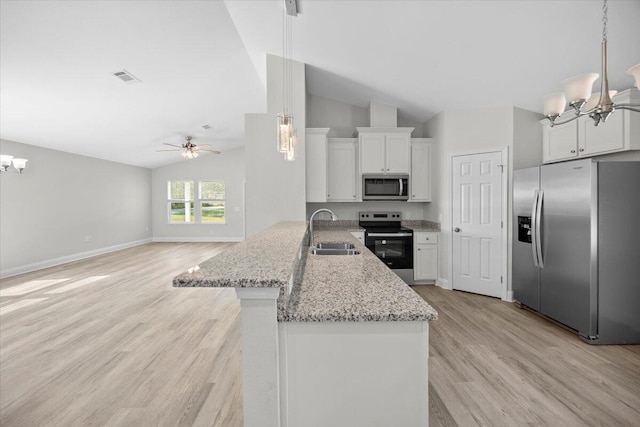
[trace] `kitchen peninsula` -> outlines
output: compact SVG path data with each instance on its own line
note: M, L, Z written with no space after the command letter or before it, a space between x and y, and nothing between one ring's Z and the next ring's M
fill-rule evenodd
M313 230L317 241L341 241L352 243L359 253L355 255L313 255L308 253L308 224L301 221L279 223L174 278L174 287L234 287L241 301L243 365L244 426L347 426L428 425L428 322L437 318L437 312L432 308L350 233L352 227L340 226Z

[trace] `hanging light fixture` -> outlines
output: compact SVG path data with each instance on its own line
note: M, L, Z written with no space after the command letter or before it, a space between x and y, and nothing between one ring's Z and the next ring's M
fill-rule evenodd
M594 120L595 126L606 121L609 116L617 109L624 109L640 113L640 104L617 104L612 101L611 97L615 95L616 91L610 91L608 86L607 63L607 29L608 11L607 0L603 0L603 30L601 47L602 61L601 92L591 95L593 83L600 77L597 73L591 73L574 76L563 81L564 87L564 93L555 93L544 97L544 106L543 113L550 122L551 126L567 123L587 114ZM640 64L636 64L626 72L635 78L636 85L640 90ZM575 113L570 119L560 122L555 121L563 114L567 101Z
M15 158L11 155L0 155L0 172L10 172L22 174L22 173L26 166L28 159L20 158ZM12 164L16 171L8 170L8 167Z
M291 111L292 89L292 39L291 16L297 16L297 5L296 0L284 0L283 15L283 60L282 73L283 103L283 112L277 115L277 126L276 139L278 152L283 153L285 160L292 161L296 159L297 139L297 133L293 121L293 115Z

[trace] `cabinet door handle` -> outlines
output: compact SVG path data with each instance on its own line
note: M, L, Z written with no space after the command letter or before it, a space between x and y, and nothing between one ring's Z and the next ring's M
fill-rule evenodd
M579 149L580 152L584 152L585 151L584 148Z
M382 168L381 171L384 171L384 168Z
M418 248L418 251L421 251L421 248Z
M571 152L572 154L576 153L576 150L571 150Z

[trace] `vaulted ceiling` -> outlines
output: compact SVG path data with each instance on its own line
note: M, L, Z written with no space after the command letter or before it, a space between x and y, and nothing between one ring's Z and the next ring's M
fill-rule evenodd
M179 144L185 135L193 135L195 143L207 143L222 151L244 144L244 113L265 112L265 53L282 54L282 1L257 0L197 1L0 1L0 138L141 166L152 167L181 160L175 153L156 153L163 142ZM402 116L422 122L442 110L512 106L541 111L541 96L562 89L561 80L575 74L600 71L601 3L597 1L480 1L298 0L300 15L293 19L293 58L307 64L307 88L310 93L365 107L371 99L398 106ZM610 0L608 26L610 87L621 90L631 87L634 80L624 72L640 60L640 1ZM125 69L141 80L139 84L125 84L112 75Z

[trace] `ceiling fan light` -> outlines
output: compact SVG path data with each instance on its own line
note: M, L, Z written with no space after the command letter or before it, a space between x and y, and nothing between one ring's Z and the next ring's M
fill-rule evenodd
M633 76L635 80L635 86L640 89L640 63L639 63L627 69L627 73Z
M543 98L544 103L543 114L548 117L551 116L557 116L561 115L564 111L566 106L566 99L563 92L560 92L547 95Z
M565 97L570 104L580 101L585 101L590 98L592 91L592 87L595 81L599 78L599 74L595 73L587 73L573 76L563 81Z

